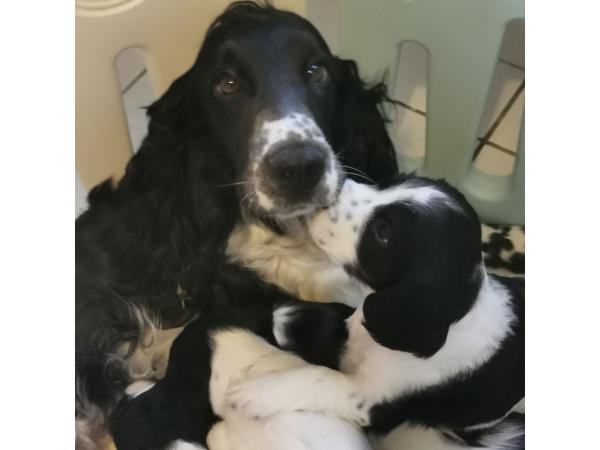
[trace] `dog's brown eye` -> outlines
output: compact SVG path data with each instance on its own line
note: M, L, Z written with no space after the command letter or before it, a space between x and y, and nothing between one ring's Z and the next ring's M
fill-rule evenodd
M325 83L328 79L329 75L325 67L321 65L317 64L310 64L306 70L306 74L309 80L314 83Z
M374 235L376 239L380 244L386 245L390 242L392 232L390 224L384 220L376 220L373 224L373 229Z
M224 73L221 77L216 87L217 92L222 95L230 95L235 94L239 90L240 86L239 80L233 75L229 73Z

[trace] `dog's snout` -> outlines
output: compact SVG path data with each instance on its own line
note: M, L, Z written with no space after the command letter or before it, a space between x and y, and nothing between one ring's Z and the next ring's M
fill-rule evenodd
M297 194L313 190L322 178L328 162L328 156L324 149L313 145L301 143L302 144L287 145L271 152L266 156L265 161L266 167L269 173L271 180L280 187L290 191L296 191Z
M317 207L331 204L337 195L341 178L339 164L329 144L320 128L308 114L293 113L279 119L263 122L256 134L255 160L252 164L253 185L255 186L256 204L265 211L283 218L287 218L306 213Z

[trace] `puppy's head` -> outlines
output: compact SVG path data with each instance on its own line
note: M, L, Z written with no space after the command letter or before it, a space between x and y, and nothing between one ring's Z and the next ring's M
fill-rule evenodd
M449 327L468 312L476 298L482 277L481 254L481 229L479 220L473 209L459 192L443 181L434 181L417 177L407 177L382 190L346 180L336 204L316 214L310 221L310 231L317 244L350 273L360 279L375 291L366 298L363 306L364 326L378 343L392 349L410 352L423 357L431 356L444 344Z

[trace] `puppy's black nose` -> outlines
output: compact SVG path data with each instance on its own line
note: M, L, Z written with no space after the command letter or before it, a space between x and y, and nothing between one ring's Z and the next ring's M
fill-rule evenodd
M265 162L268 174L273 184L291 194L295 194L298 196L312 192L318 184L322 177L326 168L327 158L326 152L322 148L304 144L291 144L271 151L265 158Z

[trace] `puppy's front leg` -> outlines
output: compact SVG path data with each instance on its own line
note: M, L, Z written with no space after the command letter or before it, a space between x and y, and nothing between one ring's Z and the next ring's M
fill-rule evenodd
M369 406L361 394L357 385L352 379L341 373L322 366L306 366L277 372L233 384L227 391L226 400L229 407L245 417L258 420L281 412L298 411L307 411L320 412L364 426L369 423Z

